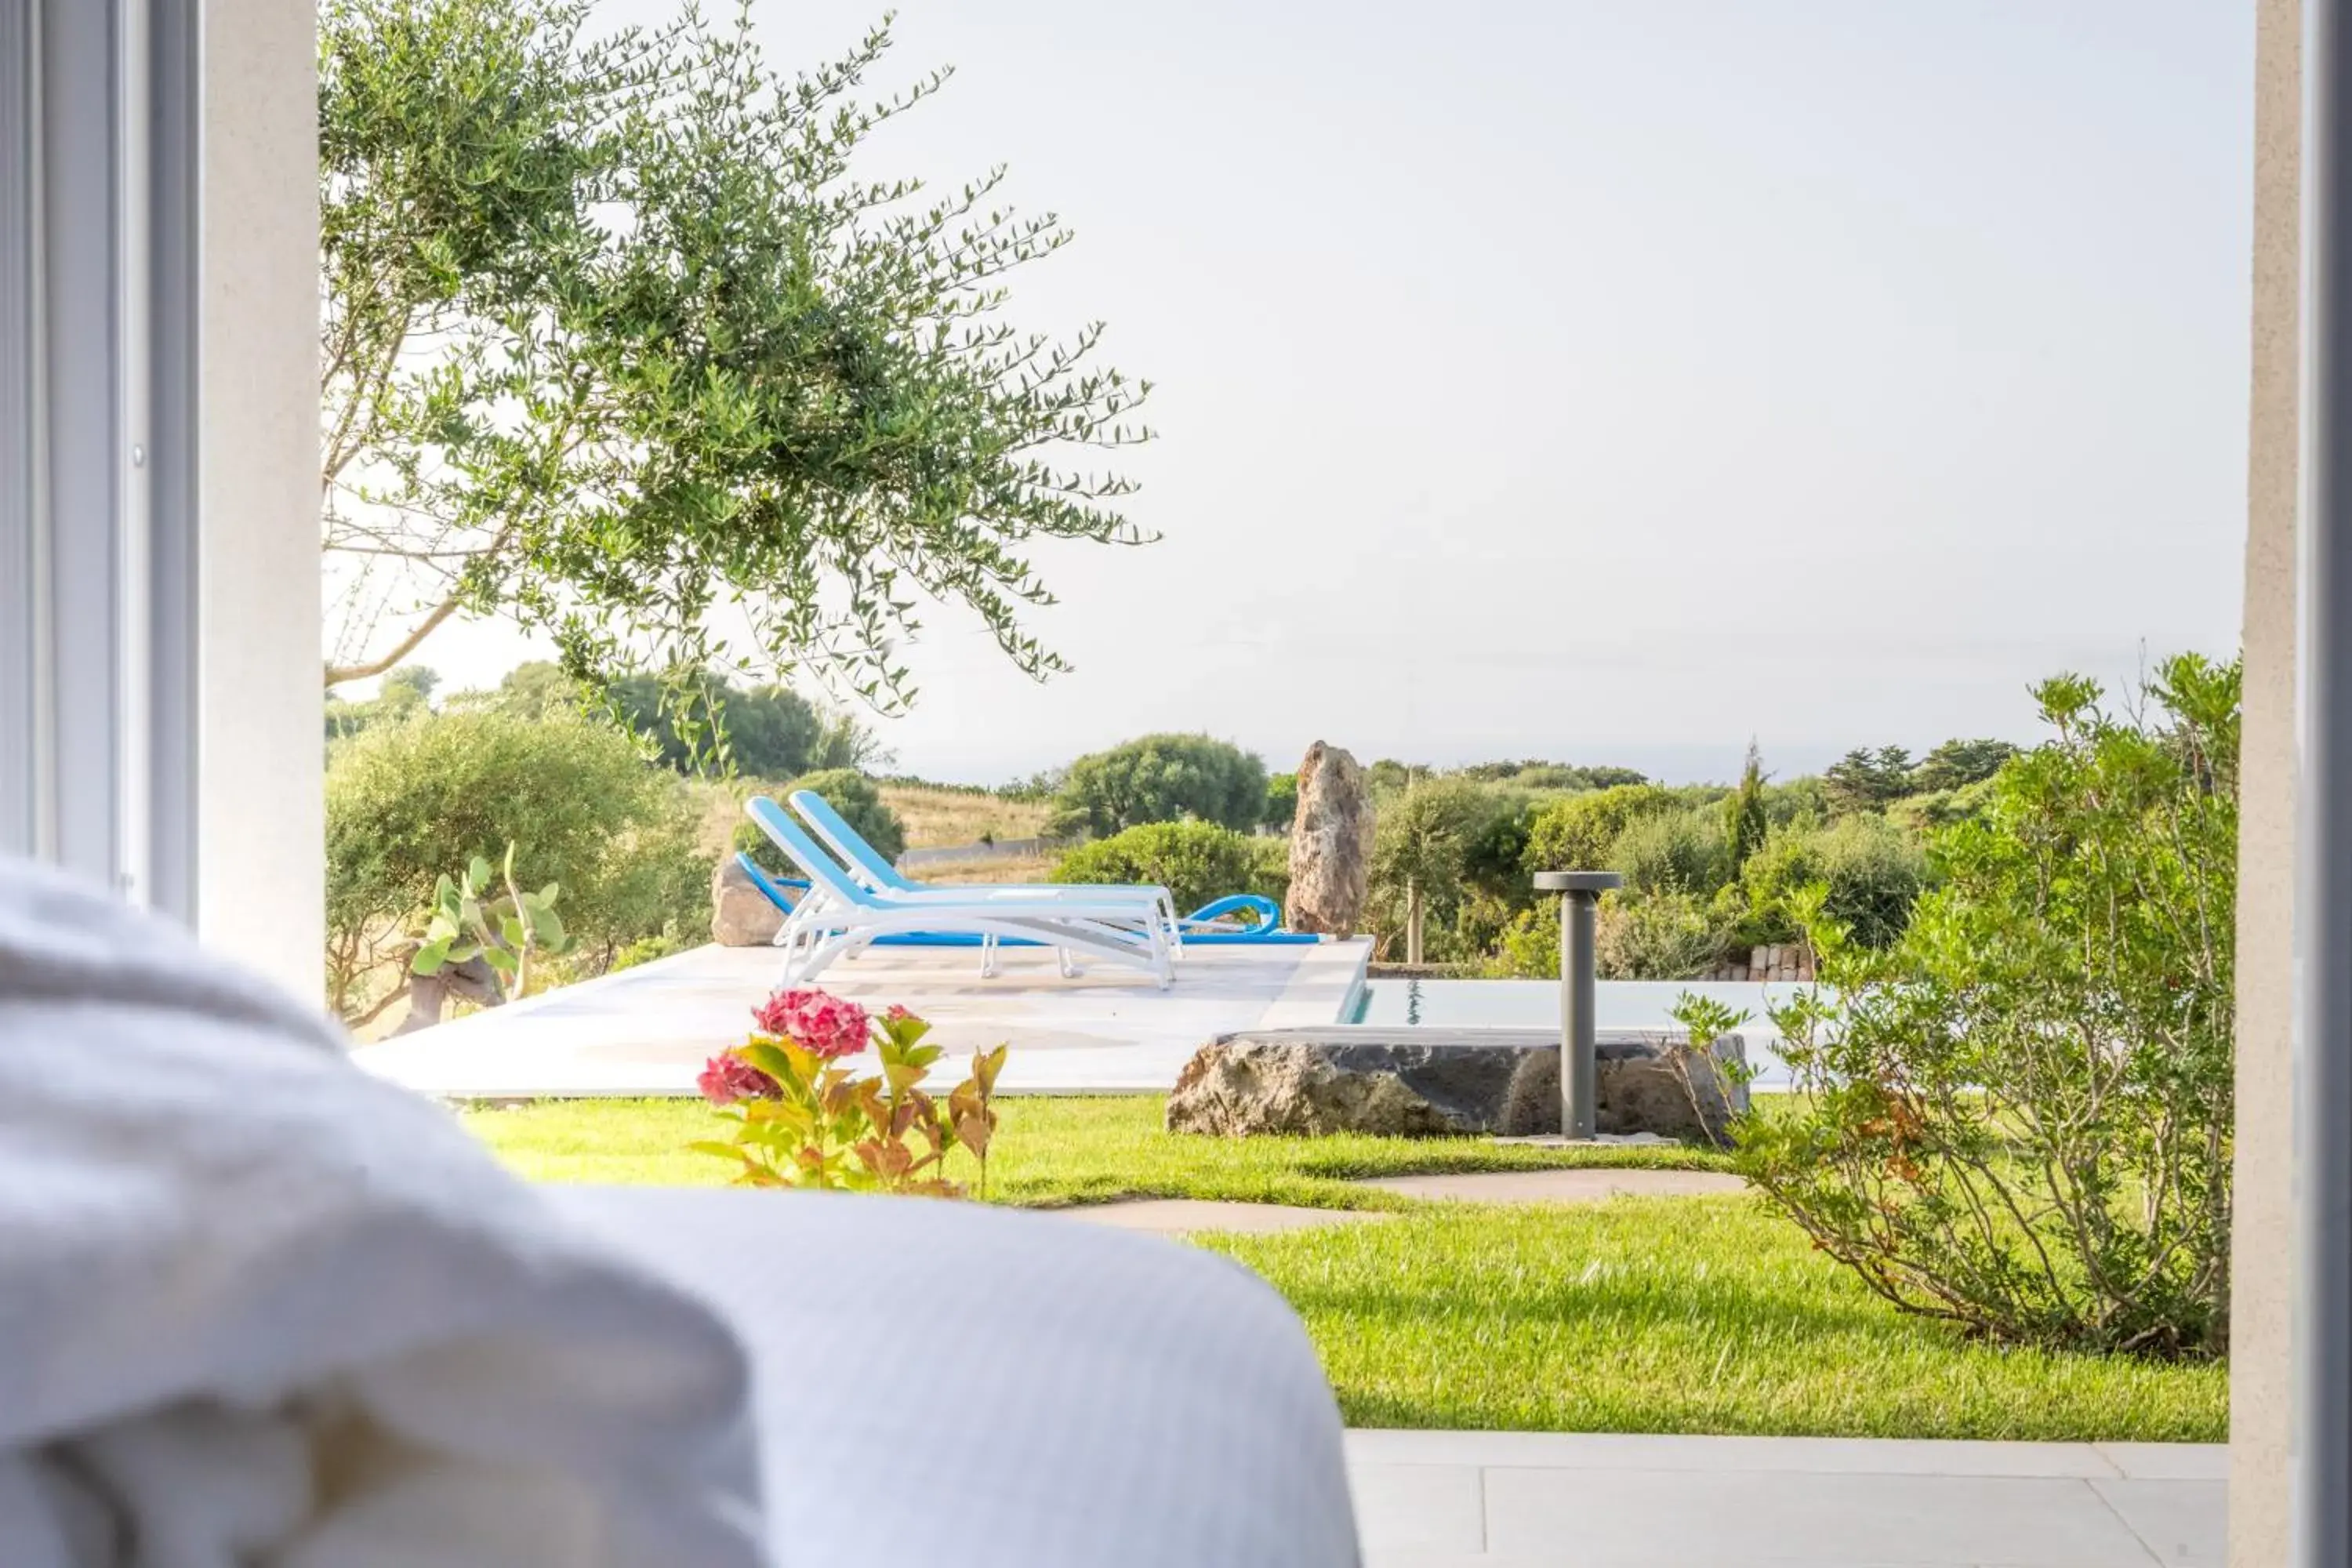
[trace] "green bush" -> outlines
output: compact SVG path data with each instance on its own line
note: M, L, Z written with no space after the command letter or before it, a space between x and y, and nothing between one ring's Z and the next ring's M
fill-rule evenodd
M874 780L854 770L836 768L812 773L793 781L790 791L809 790L823 797L883 857L894 862L906 847L906 828L897 813L884 801Z
M1667 891L1644 895L1605 894L1597 914L1595 937L1596 973L1602 979L1664 981L1696 978L1723 962L1730 932L1718 905L1691 891Z
M1847 925L1856 942L1872 948L1885 947L1900 937L1929 874L1926 853L1915 839L1880 816L1851 814L1824 827L1804 823L1772 829L1764 846L1741 868L1741 885L1748 909L1738 939L1748 943L1788 942L1802 934L1795 910L1797 895L1811 883L1826 885L1825 913Z
M1674 791L1652 784L1626 784L1570 796L1541 809L1531 822L1522 867L1529 873L1549 870L1591 870L1607 868L1610 854L1625 829L1638 818L1674 810L1680 804Z
M1601 979L1664 981L1696 978L1722 963L1732 941L1731 914L1723 902L1685 891L1656 893L1612 892L1602 897L1596 917L1596 974ZM1545 898L1520 912L1500 934L1487 971L1496 977L1557 979L1559 974L1559 905L1557 898Z
M1282 903L1289 887L1286 841L1248 835L1206 822L1151 823L1079 846L1062 856L1051 879L1065 883L1160 885L1169 889L1181 914L1223 896L1244 892L1263 894Z
M706 918L710 860L696 849L694 813L679 779L644 763L632 738L608 724L569 716L534 722L488 710L416 716L371 728L335 747L327 774L328 984L331 1003L349 1014L361 1005L369 978L431 901L437 877L475 856L496 859L509 842L519 846L518 877L530 888L561 882L565 922L579 943L572 963L593 964L625 945Z
M1257 826L1266 814L1267 777L1262 760L1231 744L1202 734L1156 734L1082 757L1071 763L1060 787L1051 830L1056 837L1107 837L1149 823L1196 820L1244 832Z
M1623 875L1628 891L1644 894L1685 893L1707 897L1730 880L1735 871L1730 848L1724 837L1720 810L1701 808L1644 815L1630 821L1612 847L1602 865Z
M1739 1130L1742 1171L1827 1254L1895 1306L2000 1342L2070 1350L2205 1358L2226 1353L2229 1319L2240 668L2184 656L2164 663L2147 700L2122 720L2105 713L2094 682L2062 677L2037 693L2054 739L2000 767L1982 816L1937 831L1931 847L1948 879L1922 897L1900 941L1885 952L1859 946L1817 908L1806 909L1824 984L1772 1011L1796 1088L1777 1114L1748 1117Z

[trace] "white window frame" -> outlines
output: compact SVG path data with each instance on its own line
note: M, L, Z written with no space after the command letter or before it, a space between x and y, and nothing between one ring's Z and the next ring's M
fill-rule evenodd
M18 0L0 16L0 234L17 237L0 256L0 849L43 858L113 884L128 898L192 921L196 911L197 489L194 448L198 16L187 0Z

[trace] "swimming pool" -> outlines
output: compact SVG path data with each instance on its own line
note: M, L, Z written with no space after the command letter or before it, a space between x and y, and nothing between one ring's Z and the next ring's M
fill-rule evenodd
M1552 980L1370 980L1365 986L1350 1022L1390 1026L1493 1027L1559 1027L1559 985ZM1802 987L1786 984L1692 982L1597 982L1595 989L1599 1029L1675 1028L1667 1012L1685 992L1709 996L1752 1016L1741 1029L1750 1062L1759 1069L1754 1088L1787 1088L1789 1072L1770 1047L1778 1041L1765 1011L1768 1001L1782 1001Z

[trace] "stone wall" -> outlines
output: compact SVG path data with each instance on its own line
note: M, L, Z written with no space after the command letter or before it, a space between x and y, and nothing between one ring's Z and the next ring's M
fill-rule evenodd
M1752 949L1744 961L1736 960L1718 966L1696 978L1711 981L1810 983L1815 976L1811 953L1802 942L1758 946Z

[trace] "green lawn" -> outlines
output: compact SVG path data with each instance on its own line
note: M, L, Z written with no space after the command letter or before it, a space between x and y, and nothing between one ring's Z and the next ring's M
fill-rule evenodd
M1347 1208L1405 1208L1412 1201L1349 1184L1353 1177L1440 1172L1521 1170L1565 1165L1716 1168L1718 1157L1674 1146L1622 1147L1569 1152L1497 1145L1480 1140L1416 1140L1357 1136L1227 1140L1169 1134L1162 1127L1163 1098L1156 1096L1024 1097L999 1100L1001 1121L990 1169L990 1200L1025 1206L1055 1206L1130 1196L1195 1197ZM546 1182L719 1185L730 1174L723 1162L683 1151L689 1140L725 1135L726 1125L698 1100L554 1101L462 1113L467 1125L521 1174ZM959 1160L954 1173L968 1180L971 1164Z
M1617 1199L1601 1205L1410 1215L1382 1223L1270 1236L1203 1238L1266 1278L1305 1318L1351 1426L2069 1440L2223 1440L2227 1430L2227 1376L2223 1369L2002 1351L1964 1342L1945 1328L1897 1314L1812 1250L1797 1228L1750 1200L1737 1197Z
M2220 1441L2227 1431L2224 1369L2000 1351L1893 1311L1811 1249L1794 1226L1744 1197L1618 1199L1604 1205L1533 1208L1430 1205L1345 1184L1359 1175L1584 1163L1709 1166L1713 1157L1684 1150L1623 1149L1560 1153L1484 1143L1362 1138L1210 1140L1165 1134L1158 1098L1006 1100L992 1178L993 1201L1045 1206L1129 1195L1225 1198L1403 1211L1383 1222L1272 1236L1204 1237L1202 1242L1261 1273L1297 1308L1316 1341L1351 1426L2000 1438ZM678 1152L714 1125L698 1101L569 1101L464 1113L466 1122L522 1174L559 1182L708 1184L726 1175L719 1162Z

